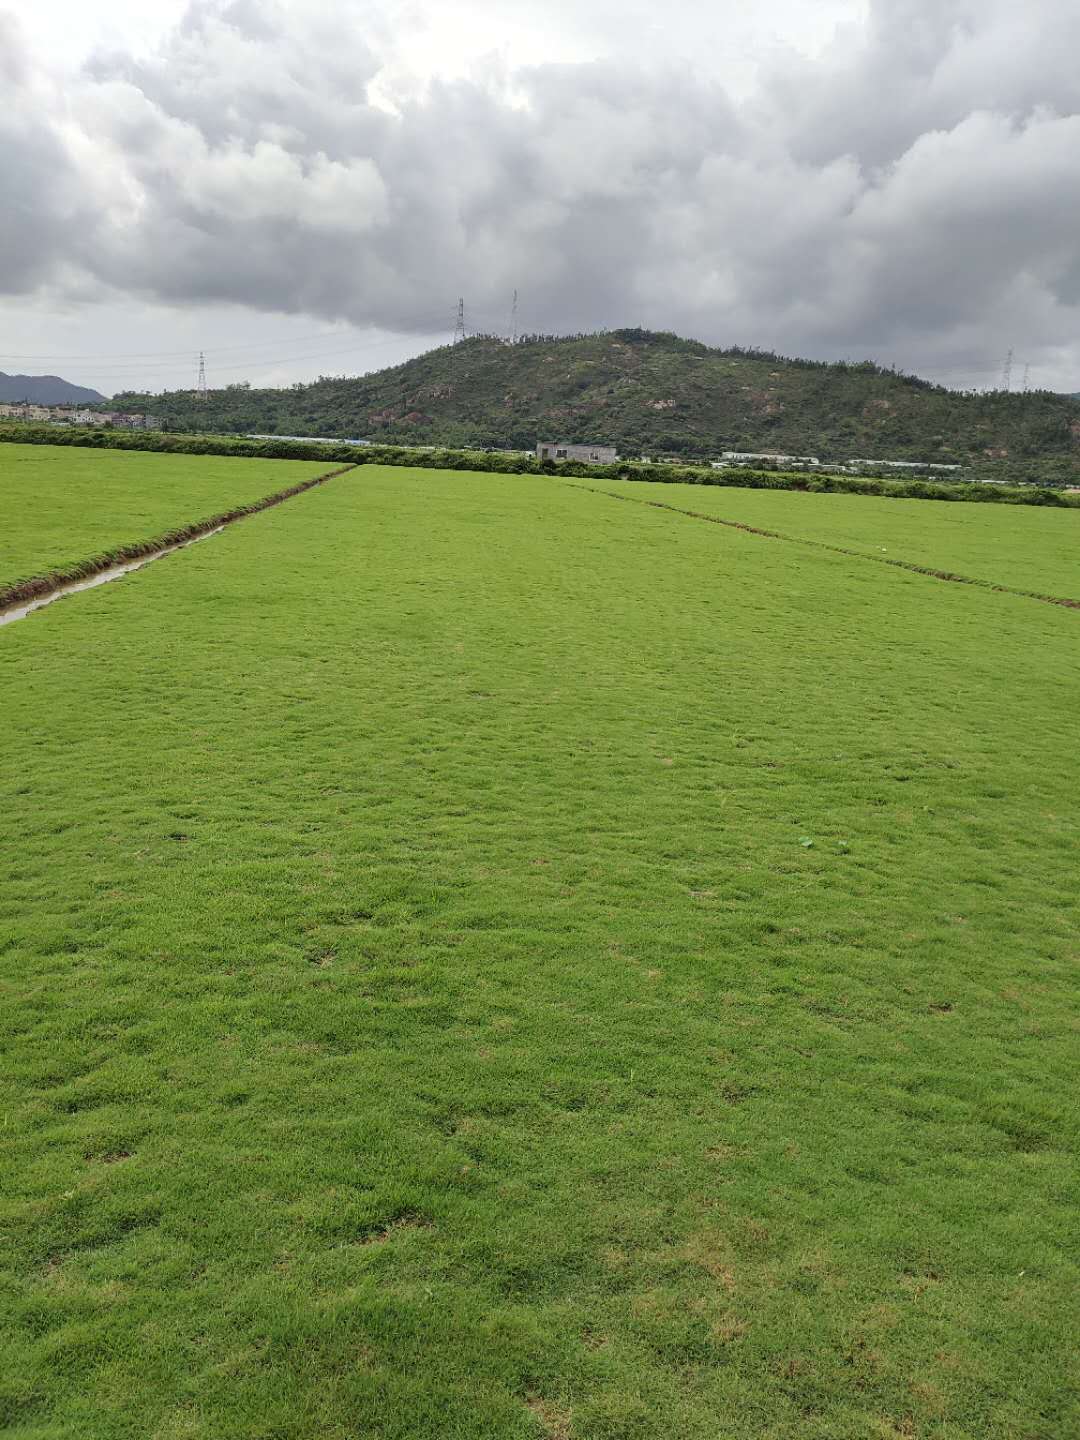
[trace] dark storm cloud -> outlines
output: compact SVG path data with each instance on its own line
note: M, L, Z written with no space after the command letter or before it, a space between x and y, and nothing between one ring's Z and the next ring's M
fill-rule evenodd
M1021 7L1005 0L880 0L872 6L870 25L859 31L848 31L820 65L789 64L774 71L757 110L763 122L777 127L796 156L820 164L840 154L855 154L869 170L896 162L924 133L950 131L971 114L982 111L1026 117L1041 109L1064 115L1080 111L1080 74L1074 61L1080 41L1080 11L1061 0L1031 0Z
M753 98L734 105L719 83L650 64L548 65L432 86L391 112L373 99L381 64L362 10L201 1L153 60L98 56L61 107L54 95L33 124L19 119L35 83L14 44L4 48L4 82L16 95L0 123L0 179L20 218L0 220L0 287L22 293L67 264L103 283L176 304L221 300L421 333L463 292L481 319L504 315L512 288L522 289L529 324L551 330L634 323L818 354L871 353L942 365L1018 345L1029 356L1070 354L1080 327L1080 79L1071 58L1080 52L1080 14L1054 0L1032 0L1022 9L990 0L878 0L865 27L848 27L819 62L788 59L763 74ZM77 130L92 138L98 168L91 183L74 155ZM72 234L73 213L91 217Z
M57 96L29 64L15 19L0 11L0 292L23 293L52 277L68 257L72 230L92 228L95 208L72 155L70 143L63 136ZM48 123L41 124L41 111L48 113Z

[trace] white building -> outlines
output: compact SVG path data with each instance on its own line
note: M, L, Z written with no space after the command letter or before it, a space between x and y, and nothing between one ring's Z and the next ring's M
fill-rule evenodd
M722 453L720 460L710 462L713 468L723 468L727 466L760 463L780 465L820 466L819 457L790 455L768 452L743 452L727 451Z
M617 448L611 446L591 445L581 445L551 442L541 442L536 446L536 456L538 460L552 460L558 463L573 461L589 463L615 463L618 458Z
M853 467L873 467L897 469L919 470L923 472L930 471L955 472L964 468L957 464L948 464L932 462L918 462L886 460L854 459L847 463Z

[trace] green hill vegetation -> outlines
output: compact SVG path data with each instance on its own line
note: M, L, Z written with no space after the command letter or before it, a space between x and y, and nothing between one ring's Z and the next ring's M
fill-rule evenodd
M894 459L993 467L1005 479L1023 478L1029 472L1064 483L1080 481L1080 400L1049 392L972 394L954 391L871 364L827 364L738 349L717 349L669 334L624 330L578 337L528 337L512 346L490 336L440 348L400 365L358 378L326 378L284 389L253 389L243 385L212 391L202 401L188 390L157 396L128 393L116 397L116 403L161 413L169 427L230 433L315 434L407 444L532 448L539 438L616 444L624 455L712 457L724 450L773 451L831 459Z

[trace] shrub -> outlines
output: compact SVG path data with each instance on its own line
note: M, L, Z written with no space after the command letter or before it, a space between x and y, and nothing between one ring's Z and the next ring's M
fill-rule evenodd
M0 441L187 454L324 461L361 466L369 464L509 474L563 475L569 477L829 493L875 495L887 497L1080 508L1080 496L1050 487L1015 487L959 481L871 478L832 474L730 468L722 470L659 463L621 462L609 465L539 461L529 454L443 449L415 449L382 445L358 446L332 441L311 442L241 437L27 425L0 423Z

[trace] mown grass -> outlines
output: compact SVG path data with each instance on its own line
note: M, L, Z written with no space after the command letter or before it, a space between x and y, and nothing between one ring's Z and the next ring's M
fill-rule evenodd
M119 451L88 451L65 446L4 444L0 452L0 587L32 576L45 575L130 544L155 539L173 529L255 501L327 470L326 463L144 454Z
M1066 598L1080 598L1080 510L963 504L944 501L900 500L873 497L587 479L579 483L637 500L653 501L811 540L961 574L1018 589L1038 590Z
M1076 1433L1076 1057L1078 616L1072 612L730 531L551 481L359 470L118 583L66 600L0 632L7 867L1 881L3 1071L0 1421L17 1437L289 1437L829 1440L1062 1440Z

